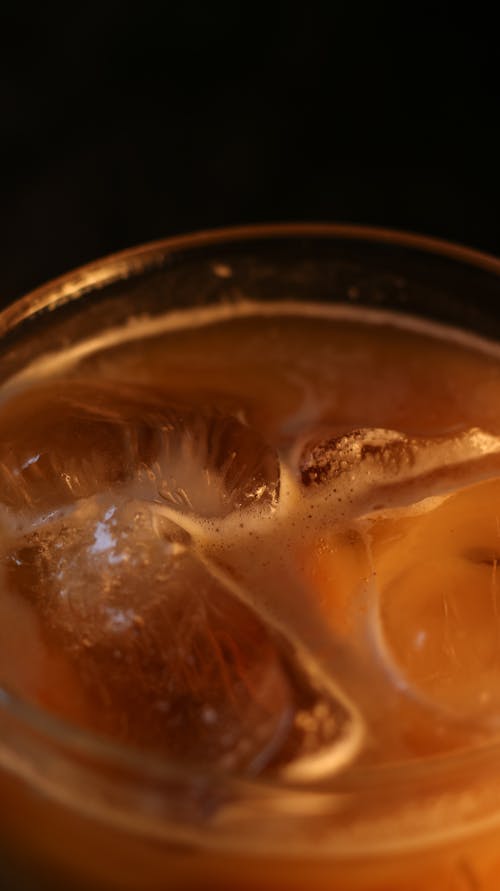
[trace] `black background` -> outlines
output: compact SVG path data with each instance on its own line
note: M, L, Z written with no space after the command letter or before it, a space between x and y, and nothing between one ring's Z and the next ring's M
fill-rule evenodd
M60 14L41 4L29 15L21 4L3 14L0 93L3 158L1 169L0 301L6 302L47 279L88 260L149 239L200 228L256 221L315 219L377 224L438 235L500 254L499 198L500 123L494 25L474 6L461 13L456 4L313 3L297 12L290 3L257 4L193 2L154 4L103 2L101 6L70 4Z

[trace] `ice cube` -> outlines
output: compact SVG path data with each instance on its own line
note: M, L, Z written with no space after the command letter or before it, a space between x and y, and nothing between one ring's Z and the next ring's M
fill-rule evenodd
M312 439L301 448L298 464L301 481L312 493L327 498L334 494L362 506L365 510L374 508L377 502L386 493L396 491L401 503L415 501L428 495L454 488L462 478L463 484L498 474L500 470L500 438L478 428L473 428L450 436L430 437L411 436L399 431L374 428L363 428L329 436L324 434Z
M402 468L413 464L415 444L403 434L396 431L374 428L352 430L354 431L308 443L304 449L300 461L300 471L302 482L307 486L323 483L334 479L366 462L371 464L384 471L398 472Z
M439 500L431 500L427 508L408 513L400 510L373 520L371 532L373 560L379 593L378 616L381 650L392 669L410 690L462 715L486 714L495 721L500 703L500 484L498 479L469 487Z
M193 511L202 516L220 516L253 503L274 504L279 488L279 463L277 455L258 434L235 417L204 407L177 404L169 394L154 388L79 380L66 380L47 383L18 395L16 399L3 405L0 414L0 503L13 509L46 513L79 499L134 483L137 496L151 500L164 499L177 509Z
M333 775L356 755L360 746L359 727L345 703L323 688L300 657L295 645L257 614L235 580L198 553L187 531L163 515L162 506L103 495L80 500L69 514L50 519L21 535L13 533L3 546L3 593L35 613L47 649L67 662L80 684L78 698L89 705L75 716L83 725L127 744L144 747L187 763L195 761L240 773L257 773L267 768L297 782L316 780Z
M34 607L50 649L68 658L93 709L86 719L91 728L128 744L143 746L171 757L214 765L228 771L259 772L281 749L294 717L293 693L275 642L261 620L248 606L238 601L196 556L187 534L175 524L156 515L148 505L129 502L118 505L109 497L82 500L71 515L48 522L6 549L3 559L6 586L9 593Z

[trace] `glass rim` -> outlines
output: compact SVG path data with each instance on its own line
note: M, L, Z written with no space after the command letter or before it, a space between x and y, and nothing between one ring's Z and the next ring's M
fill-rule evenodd
M302 223L270 223L218 228L164 238L116 252L72 270L38 287L0 311L0 338L26 320L48 309L53 310L84 297L89 292L148 271L167 258L194 249L255 240L299 238L362 241L422 251L487 271L500 277L500 258L447 240L389 228L339 223L306 222ZM219 769L196 762L183 762L109 740L50 713L0 686L0 711L13 718L26 730L40 735L46 744L62 745L66 754L95 758L100 763L133 770L144 780L192 780L194 771L206 779L240 788L284 791L293 788L295 792L334 794L338 789L332 785L323 790L318 783L292 783L276 777L248 777L229 774ZM355 767L352 779L354 788L378 790L391 777L397 789L417 780L475 764L491 755L500 761L500 741L492 740L464 750L437 754L425 759L381 765ZM349 771L349 765L331 778L335 782Z
M28 317L49 307L53 309L79 298L92 289L106 286L132 273L140 274L170 254L182 253L186 250L214 246L220 243L245 242L258 238L269 239L308 237L314 239L355 240L392 245L438 255L500 275L500 259L486 252L444 239L391 228L345 223L311 222L253 224L207 229L192 233L171 236L124 249L77 267L31 290L27 294L16 299L0 311L0 337Z

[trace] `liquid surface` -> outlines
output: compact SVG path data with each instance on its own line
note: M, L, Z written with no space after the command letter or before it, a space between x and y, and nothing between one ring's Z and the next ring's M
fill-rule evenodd
M263 776L304 784L330 783L338 774L468 749L498 736L500 694L500 482L500 356L488 345L396 318L265 308L267 312L208 319L198 326L194 315L145 338L126 332L39 366L5 387L0 408L0 683L16 694L83 728L165 759L206 764L238 776Z

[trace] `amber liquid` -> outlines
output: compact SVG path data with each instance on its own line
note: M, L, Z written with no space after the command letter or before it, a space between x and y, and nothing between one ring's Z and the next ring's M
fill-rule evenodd
M334 889L340 891L496 890L500 876L495 788L481 754L497 742L500 692L500 602L497 595L497 566L500 561L500 355L494 346L455 332L387 315L303 307L246 307L244 312L193 313L159 324L140 323L30 368L4 387L0 413L0 524L2 532L0 591L0 683L14 695L82 730L159 763L176 763L185 771L214 770L223 782L244 779L258 789L275 789L275 805L243 802L215 795L201 821L141 832L57 795L47 778L27 782L4 753L3 792L9 815L4 832L50 872L95 887L158 889ZM60 846L62 831L72 840Z

